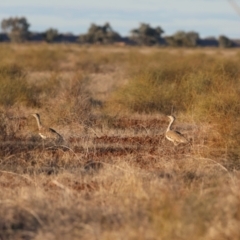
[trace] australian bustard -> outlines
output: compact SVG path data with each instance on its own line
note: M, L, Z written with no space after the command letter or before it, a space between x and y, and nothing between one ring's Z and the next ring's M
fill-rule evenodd
M57 131L52 128L48 128L43 126L41 122L40 115L38 113L34 113L33 115L32 113L33 118L34 116L37 122L39 132L38 132L42 139L54 139L60 141L64 140L63 139L62 135L60 135Z
M173 142L174 145L177 145L181 143L189 143L189 141L180 133L176 131L171 130L171 127L175 119L176 118L172 116L168 116L168 117L170 120L170 122L166 131L165 135L168 140L172 142Z

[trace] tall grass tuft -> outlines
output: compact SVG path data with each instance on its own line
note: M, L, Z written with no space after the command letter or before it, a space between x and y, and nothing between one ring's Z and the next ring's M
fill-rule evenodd
M77 72L66 78L58 73L53 73L47 76L38 83L31 85L32 90L34 97L36 94L36 99L37 105L34 105L44 114L45 114L54 121L55 124L66 125L76 122L81 123L85 123L89 121L91 115L91 111L90 96L86 88L88 77Z
M0 93L0 105L7 106L11 106L15 104L16 103L22 103L27 101L29 97L28 92L28 85L26 80L26 76L23 70L23 69L16 65L7 65L5 66L1 66L0 69L0 86L1 84Z

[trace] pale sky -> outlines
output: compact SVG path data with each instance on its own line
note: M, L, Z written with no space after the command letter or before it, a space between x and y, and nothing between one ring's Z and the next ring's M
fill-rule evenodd
M30 24L30 31L42 32L50 28L55 28L62 33L70 32L78 35L86 33L91 23L101 25L108 21L111 24L112 28L123 36L128 36L131 29L138 28L140 23L147 23L154 27L160 26L165 31L164 35L171 35L180 30L187 31L195 31L199 33L202 38L210 36L214 36L225 35L231 38L240 38L240 17L234 9L229 0L120 0L116 1L112 0L53 0L0 0L0 20L6 18L18 16L18 17L25 16ZM240 0L235 1L240 7Z

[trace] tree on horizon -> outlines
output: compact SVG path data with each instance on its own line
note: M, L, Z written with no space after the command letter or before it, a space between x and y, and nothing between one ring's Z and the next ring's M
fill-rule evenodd
M115 42L120 40L121 38L120 34L119 34L115 31L113 29L109 23L107 22L102 26L94 24L91 24L89 28L87 33L85 34L80 35L78 41L80 43L90 43L107 44L111 44Z
M165 37L165 42L166 40L167 45L171 46L180 47L195 47L199 44L199 40L200 38L198 33L194 31L184 32L186 31L177 31L176 33L171 36L169 36Z
M23 42L27 40L28 40L29 34L29 30L30 25L25 17L10 17L10 18L2 20L1 25L2 30L5 32L10 39L11 42Z
M160 27L152 28L149 24L141 23L139 27L140 28L133 29L129 32L131 33L130 39L140 45L148 45L148 46L160 44L161 36L162 33L164 33L164 30Z
M59 35L58 30L54 28L50 28L48 29L43 33L43 37L46 42L51 43L55 41L53 40L56 40Z

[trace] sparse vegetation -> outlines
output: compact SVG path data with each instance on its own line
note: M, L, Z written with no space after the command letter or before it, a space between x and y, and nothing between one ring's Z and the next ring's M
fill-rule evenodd
M0 194L0 239L210 239L239 239L240 207L239 195L240 185L240 133L239 52L231 49L212 49L198 50L188 49L99 47L82 47L70 45L2 45L0 47ZM37 112L41 114L45 126L53 126L64 138L65 143L59 146L50 142L44 141L39 137L35 119L30 115ZM174 114L178 119L177 129L191 141L191 145L175 147L163 137L169 121L168 114Z
M159 112L169 114L171 109L175 109L179 112L192 117L196 122L207 122L212 121L217 122L216 130L219 132L222 139L222 148L228 142L237 147L240 139L235 136L239 134L239 127L238 122L240 110L239 99L239 81L237 80L240 76L238 68L238 58L232 59L224 58L218 59L211 56L191 55L185 56L164 57L155 55L154 64L143 67L145 63L150 60L147 55L145 61L142 61L143 65L138 67L142 70L130 76L129 82L114 92L111 98L108 102L109 109L116 109L117 107L121 110L127 109L133 112L146 112L144 113Z

